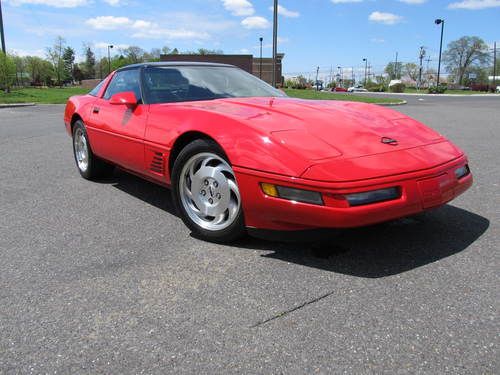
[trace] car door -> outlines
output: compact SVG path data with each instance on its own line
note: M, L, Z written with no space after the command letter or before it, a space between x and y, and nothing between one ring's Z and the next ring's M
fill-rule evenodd
M95 134L89 134L92 140L93 151L103 158L133 171L142 172L144 168L144 136L146 123L150 106L143 104L142 98L139 67L124 70L116 71L103 96L95 101L92 108L90 126L88 131ZM112 104L110 100L113 95L123 92L134 92L137 100L137 105Z

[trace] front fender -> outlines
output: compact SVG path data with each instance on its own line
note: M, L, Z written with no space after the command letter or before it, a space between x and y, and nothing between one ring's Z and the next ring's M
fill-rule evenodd
M150 144L156 144L170 153L178 137L188 132L200 132L215 140L224 150L232 165L291 177L299 177L312 163L288 149L267 134L249 126L242 121L217 113L195 108L189 109L174 105L160 105L151 105L145 137L145 141Z

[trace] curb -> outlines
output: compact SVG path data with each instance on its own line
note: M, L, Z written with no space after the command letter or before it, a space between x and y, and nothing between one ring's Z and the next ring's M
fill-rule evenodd
M35 103L8 103L6 104L0 104L0 109L3 108L14 108L21 107L34 106L37 104Z
M407 104L407 101L405 100L403 100L399 102L382 103L374 103L381 106L398 106Z

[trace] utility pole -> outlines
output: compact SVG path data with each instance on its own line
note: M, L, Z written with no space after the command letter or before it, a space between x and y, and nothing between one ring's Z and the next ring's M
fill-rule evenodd
M419 67L419 77L417 89L418 88L419 90L422 84L422 62L426 52L425 53L425 49L422 45L420 48L419 58L420 62Z
M355 86L355 78L354 69L355 68L351 67L351 72L352 78L351 76L352 82L351 86Z
M0 30L1 42L2 52L6 54L7 53L5 43L4 29L2 13L2 7L1 0L0 1Z
M273 87L276 87L276 81L277 49L277 44L278 22L278 0L274 0L273 17L273 72L272 83Z
M262 59L263 41L263 37L261 37L259 38L260 44L260 53L259 70L259 78L262 79Z
M367 79L367 65L368 63L367 58L363 58L363 60L365 63L365 72L364 77L365 75L364 80L364 84L366 87Z
M439 88L440 78L440 68L441 64L442 46L443 41L444 23L444 19L436 19L435 22L436 25L440 25L441 23L441 36L440 41L439 60L438 64L437 81L437 85Z
M316 81L315 79L316 90L319 91L319 85L318 80L319 72L319 68L320 70L319 65L316 70Z
M494 51L493 74L493 89L496 91L496 57L496 40L494 43Z

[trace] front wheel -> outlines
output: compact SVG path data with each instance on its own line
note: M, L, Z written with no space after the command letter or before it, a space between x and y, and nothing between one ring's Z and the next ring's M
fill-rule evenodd
M73 126L73 148L75 161L81 176L87 179L93 179L110 175L113 171L114 167L95 156L93 153L89 143L85 127L82 121L78 119Z
M172 174L172 186L174 203L184 222L198 238L216 242L231 242L244 235L245 231L240 192L237 183L234 172L221 149L215 142L207 140L196 140L187 145L180 153L175 161Z

